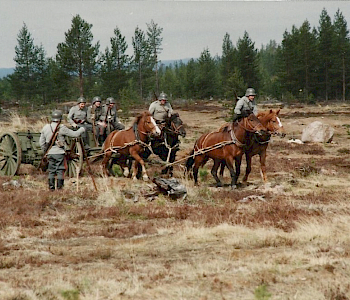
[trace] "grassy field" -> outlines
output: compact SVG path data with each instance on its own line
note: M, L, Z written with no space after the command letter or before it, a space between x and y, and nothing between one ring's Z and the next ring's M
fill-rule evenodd
M260 177L258 157L254 157L249 184L232 191L229 187L215 188L210 172L210 161L200 173L200 186L194 186L193 182L183 176L183 165L175 165L175 176L186 186L188 194L185 199L173 200L163 195L149 197L155 190L154 183L121 178L103 177L100 164L93 167L98 189L96 193L89 177L66 179L64 190L52 193L47 190L47 175L39 173L28 166L21 166L20 175L13 178L0 177L1 228L0 243L0 300L33 300L162 299L289 299L312 300L318 299L341 300L350 299L350 150L349 145L350 133L349 104L284 107L279 115L288 135L283 139L274 137L268 148L267 167L268 183L263 184ZM175 108L186 125L187 135L182 141L178 159L186 157L198 137L206 131L218 129L225 121L227 110L220 103L206 102ZM332 126L335 130L333 142L326 144L303 144L287 143L291 138L300 138L303 127L317 120ZM38 132L45 122L21 118L14 115L11 123L2 123L1 131L30 129ZM161 166L158 158L152 156L147 168L151 178L158 174ZM229 184L230 178L225 171L224 181ZM14 178L20 187L10 184Z

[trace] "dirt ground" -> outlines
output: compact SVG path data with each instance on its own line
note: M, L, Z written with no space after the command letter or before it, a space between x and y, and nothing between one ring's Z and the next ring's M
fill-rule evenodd
M165 195L150 196L156 189L154 183L121 178L104 177L98 164L93 167L98 188L96 192L87 174L80 178L66 179L65 190L53 193L48 191L46 175L35 172L28 166L22 166L20 175L13 178L0 177L1 228L0 239L0 300L59 299L77 300L116 299L310 299L350 299L350 184L350 130L350 104L339 103L326 105L283 107L279 114L286 133L284 138L274 137L268 146L267 165L268 183L264 184L260 177L258 157L254 157L252 170L247 184L233 190L228 186L216 188L210 173L210 162L200 171L200 185L195 187L191 180L183 176L183 163L175 165L175 177L187 188L187 198L174 200ZM187 135L182 140L177 159L186 157L198 137L205 132L218 129L225 121L228 110L219 102L199 102L186 106L174 107L185 124ZM290 143L290 139L300 139L302 130L313 121L320 121L333 127L335 131L332 143L304 144ZM147 169L151 178L158 175L162 166L157 157L151 156ZM231 181L226 170L224 177L225 184ZM243 162L240 180L245 166Z

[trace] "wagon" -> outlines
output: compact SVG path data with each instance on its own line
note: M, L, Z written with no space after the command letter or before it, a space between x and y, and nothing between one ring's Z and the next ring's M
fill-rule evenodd
M0 176L13 176L17 174L21 164L30 164L38 168L44 154L39 145L40 133L33 133L28 130L27 132L9 132L3 133L0 137ZM77 142L77 139L71 138L66 138L67 144L71 147L71 151L77 155L73 155L67 160L66 175L68 177L75 177L77 174L77 170L82 170L83 162L84 159L81 144ZM92 133L89 131L89 144L94 145ZM89 151L92 153L100 151L101 147L94 147Z

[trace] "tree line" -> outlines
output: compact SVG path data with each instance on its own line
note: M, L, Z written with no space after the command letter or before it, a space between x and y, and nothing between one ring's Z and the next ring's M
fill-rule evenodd
M90 99L97 95L105 98L112 96L127 105L145 100L162 91L166 92L171 98L202 99L234 99L238 96L242 96L247 87L254 87L261 97L278 99L284 101L298 101L309 103L316 101L345 100L350 98L349 86L350 78L350 39L346 21L339 9L332 20L324 8L320 16L318 28L312 28L306 19L299 28L293 25L291 31L284 31L281 45L272 40L258 50L247 32L234 45L228 33L223 37L222 56L212 56L208 47L201 52L198 59L191 58L188 62L177 61L167 67L158 60L162 49L162 28L152 20L146 24L146 31L137 26L132 37L133 55L127 55L128 43L117 26L114 30L114 34L110 39L110 45L101 52L99 42L93 44L92 26L78 15L73 17L71 27L65 34L65 41L57 45L57 53L55 57L47 57L43 46L34 45L34 40L25 23L18 34L14 60L16 64L14 73L0 80L0 96L6 100L23 100L39 104L78 99L79 95Z

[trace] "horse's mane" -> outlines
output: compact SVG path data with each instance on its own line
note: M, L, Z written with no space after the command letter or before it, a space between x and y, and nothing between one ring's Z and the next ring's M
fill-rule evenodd
M133 124L138 124L141 118L145 117L146 116L150 116L151 114L149 111L145 111L136 116L135 120L134 120Z
M219 128L218 132L229 132L230 128L231 130L231 125L230 123L226 123L224 124Z

